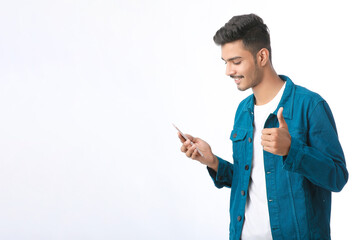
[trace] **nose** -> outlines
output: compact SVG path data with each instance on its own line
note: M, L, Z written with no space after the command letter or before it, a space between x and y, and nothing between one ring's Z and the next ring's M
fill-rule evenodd
M228 76L235 75L236 71L231 63L228 62L226 65L226 73L224 73Z

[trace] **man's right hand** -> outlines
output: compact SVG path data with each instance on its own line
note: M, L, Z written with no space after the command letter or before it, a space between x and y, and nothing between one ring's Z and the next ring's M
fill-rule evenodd
M182 137L180 133L177 134L179 138L183 144L181 147L181 151L185 153L187 157L196 160L205 165L206 165L216 171L217 171L219 162L216 156L212 153L210 145L202 139L193 137L193 136L186 134L186 135L189 139L187 140ZM197 148L202 152L204 156L201 156L196 148ZM190 141L194 143L192 146Z

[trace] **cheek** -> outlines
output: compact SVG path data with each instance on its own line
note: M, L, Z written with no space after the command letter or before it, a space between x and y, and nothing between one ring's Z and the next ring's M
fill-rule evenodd
M246 66L245 66L242 64L238 65L234 65L234 68L232 68L236 71L237 75L243 75L245 76L247 72L247 70Z
M252 65L248 64L244 64L242 67L242 74L246 77L250 78L254 78L255 74L254 76L255 73L254 68L253 69Z

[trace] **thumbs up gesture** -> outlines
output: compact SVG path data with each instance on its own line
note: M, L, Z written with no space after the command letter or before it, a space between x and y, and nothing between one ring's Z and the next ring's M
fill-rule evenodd
M291 138L290 133L289 133L287 124L283 116L283 107L281 107L278 111L277 116L279 123L279 128L266 128L262 130L261 145L262 145L264 150L268 152L272 153L276 155L284 156L288 155L290 148L291 142Z

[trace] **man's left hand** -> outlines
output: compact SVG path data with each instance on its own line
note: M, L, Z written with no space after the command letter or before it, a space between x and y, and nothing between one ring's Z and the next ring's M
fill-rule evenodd
M291 138L290 133L289 133L287 124L283 116L283 107L281 107L278 111L277 115L279 123L279 128L267 128L263 129L261 140L262 138L261 145L262 145L264 150L273 154L277 155L284 156L288 155L290 148L291 142Z

